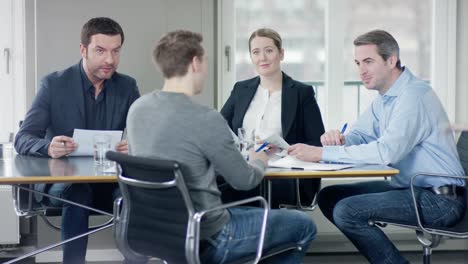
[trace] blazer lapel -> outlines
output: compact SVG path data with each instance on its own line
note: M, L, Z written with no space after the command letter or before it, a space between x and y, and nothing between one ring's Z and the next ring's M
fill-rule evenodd
M238 118L236 124L233 124L233 129L238 130L236 129L242 127L242 123L247 110L257 90L258 86L260 82L260 77L255 77L257 78L252 79L252 81L248 83L247 87L244 89L240 89L240 91L238 99L238 111L237 116L241 117L243 118ZM237 134L237 131L234 132Z
M72 87L71 92L72 97L77 105L78 110L79 109L81 125L82 123L84 128L85 120L84 97L84 95L82 85L81 72L80 68L81 66L81 62L74 66L72 78L69 79L68 83L68 87Z
M281 116L282 130L283 134L283 138L286 138L290 130L292 124L296 116L297 106L298 100L297 91L294 87L294 83L291 77L283 73L282 85Z
M114 128L112 127L114 114L116 111L115 107L116 105L116 88L114 83L113 78L112 78L107 81L105 85L106 93L106 128L110 130Z

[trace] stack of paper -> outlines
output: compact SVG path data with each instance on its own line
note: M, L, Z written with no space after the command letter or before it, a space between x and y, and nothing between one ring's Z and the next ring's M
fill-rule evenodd
M269 160L269 167L284 168L293 169L312 170L323 171L327 171L340 170L356 166L353 164L342 164L330 163L308 162L299 160L293 156L288 155L288 156L273 161Z

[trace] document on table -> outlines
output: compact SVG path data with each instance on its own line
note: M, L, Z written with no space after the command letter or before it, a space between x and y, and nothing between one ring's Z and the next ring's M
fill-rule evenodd
M311 162L301 161L293 156L289 155L286 157L272 161L269 161L269 167L284 168L292 169L307 170L327 171L340 170L357 166L354 164L343 164L331 163Z
M114 150L117 143L121 141L122 137L122 131L118 130L94 130L74 129L73 138L78 145L77 149L68 156L93 156L93 139L95 135L110 135L111 139L111 150Z

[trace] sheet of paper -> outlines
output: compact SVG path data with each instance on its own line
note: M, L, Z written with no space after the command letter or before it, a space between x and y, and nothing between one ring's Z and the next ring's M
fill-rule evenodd
M269 166L274 167L294 169L314 170L321 171L327 171L340 170L356 166L353 164L342 164L330 163L310 162L302 161L297 159L293 156L287 155L289 156L273 161L269 161Z
M78 148L68 156L93 156L93 139L94 135L105 134L111 136L111 149L114 150L117 143L121 141L122 135L122 131L118 130L94 130L74 129L73 137L74 141L78 144Z
M282 149L287 149L289 146L289 144L281 137L277 134L274 134L265 139L265 141L278 147Z

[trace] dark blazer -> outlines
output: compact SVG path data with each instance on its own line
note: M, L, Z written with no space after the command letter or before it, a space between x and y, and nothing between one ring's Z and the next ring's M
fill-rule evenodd
M47 155L47 149L52 138L59 135L63 135L71 137L75 128L85 129L85 113L84 96L80 70L81 64L78 63L62 71L52 73L44 77L41 82L40 88L16 136L15 143L15 149L19 154L32 155ZM111 130L123 130L126 126L126 119L128 110L131 104L139 97L139 93L135 79L116 72L106 83L106 129Z
M80 70L81 62L76 64L62 71L52 73L44 77L41 82L40 88L15 138L15 149L19 154L30 155L47 156L47 149L52 138L59 135L63 135L71 137L75 128L85 129L85 112L84 95ZM130 105L140 96L135 79L120 73L115 73L110 79L106 81L106 129L111 130L123 130L126 126L126 118ZM44 187L38 188L44 190Z
M283 137L288 144L304 143L317 146L321 146L320 137L324 132L324 127L320 111L315 98L313 87L294 80L283 72L282 89L282 99L281 120ZM235 84L230 96L220 112L224 116L233 132L237 134L238 128L242 127L244 116L255 94L260 82L260 77L256 77L251 79L239 82Z
M288 144L304 143L317 146L321 146L320 137L324 132L324 127L319 107L315 99L315 94L312 86L299 82L294 80L283 72L282 84L281 115L281 121L283 137ZM238 128L242 127L244 116L256 92L260 82L260 77L256 77L248 80L238 82L235 84L230 96L220 112L222 113L233 132L237 134ZM294 183L290 180L277 180L273 182L273 197L272 208L276 207L280 203L295 203ZM311 203L315 193L319 190L320 179L316 180L301 180L300 185L301 200L302 204ZM231 199L245 198L245 194Z

